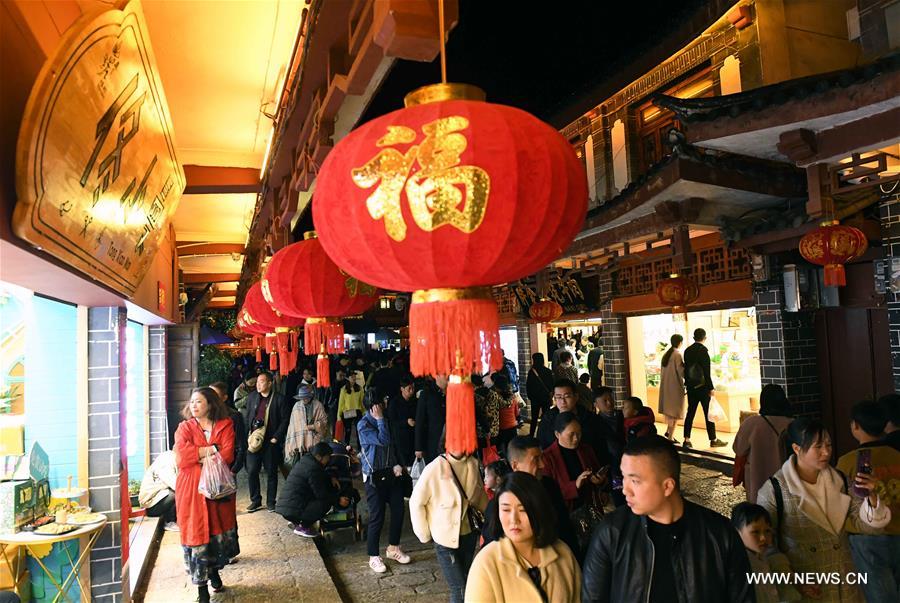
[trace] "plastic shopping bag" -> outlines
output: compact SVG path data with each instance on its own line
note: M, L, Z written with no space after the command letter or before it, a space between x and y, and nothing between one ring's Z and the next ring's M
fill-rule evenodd
M414 487L419 478L424 470L426 465L424 459L416 458L411 468L410 472L410 476Z
M209 499L214 500L220 499L231 495L236 492L236 483L234 475L231 471L220 454L217 452L206 459L202 466L198 489L199 493Z
M727 416L723 408L714 396L710 398L708 420L713 423L717 423L727 421Z

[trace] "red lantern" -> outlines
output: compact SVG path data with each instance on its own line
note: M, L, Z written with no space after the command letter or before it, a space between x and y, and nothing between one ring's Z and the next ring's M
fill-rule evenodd
M255 348L256 358L257 363L261 362L261 347L267 331L265 327L253 319L244 306L238 311L237 322L238 326L245 332L252 335Z
M330 373L327 354L344 352L344 332L340 317L358 314L372 306L378 299L378 289L362 282L342 271L325 252L315 233L305 233L305 240L287 246L278 251L271 259L261 282L262 294L274 310L283 314L307 317L305 329L305 349L307 354L319 354L317 362L317 380L320 387L330 386Z
M529 307L529 315L535 322L544 323L550 322L559 318L563 313L563 309L561 305L555 301L542 298L541 300Z
M800 241L799 250L803 258L812 263L824 266L825 286L846 286L845 270L843 265L865 253L868 245L866 237L863 232L854 227L839 224L837 220L829 222L824 222L819 228L806 234Z
M415 292L410 309L411 367L413 374L451 375L447 398L447 450L469 452L475 449L473 390L466 376L486 364L493 370L501 367L498 314L489 285L517 280L543 268L566 249L583 224L587 201L587 181L584 169L567 140L553 128L519 109L484 102L482 91L458 83L423 87L407 96L406 108L365 123L340 141L326 159L318 175L313 204L314 219L326 252L350 274L383 288Z
M286 375L296 367L299 348L298 339L298 330L304 323L304 319L282 314L272 308L263 295L260 283L258 282L250 286L245 299L245 306L252 317L262 324L268 326L274 333L270 339L269 332L266 336L267 351L270 355L270 368L275 369L277 364L282 375Z
M658 297L663 304L673 307L673 314L681 312L687 312L686 307L698 299L699 295L699 287L692 279L674 273L668 278L660 281L657 287L657 293Z

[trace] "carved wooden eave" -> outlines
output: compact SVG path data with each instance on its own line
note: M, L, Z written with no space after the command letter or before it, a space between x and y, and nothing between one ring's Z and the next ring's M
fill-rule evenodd
M438 0L360 0L346 1L314 0L304 14L287 79L276 116L276 125L268 165L263 176L263 186L255 210L237 298L240 303L247 286L256 279L268 254L289 243L291 223L308 205L318 168L336 143L354 127L396 58L430 62L439 54ZM445 28L449 32L459 19L457 0L444 0Z

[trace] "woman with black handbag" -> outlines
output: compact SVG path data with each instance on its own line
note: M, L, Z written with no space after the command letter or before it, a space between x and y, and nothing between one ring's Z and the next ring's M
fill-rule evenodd
M389 545L386 551L386 557L401 564L408 564L412 559L399 547L402 530L405 508L404 497L410 495L412 488L411 478L400 464L392 438L389 423L386 419L383 404L377 403L371 405L356 426L361 450L361 460L369 515L367 545L370 568L377 573L384 573L387 569L379 552L380 533L384 522L386 506L390 504L391 518L389 528Z

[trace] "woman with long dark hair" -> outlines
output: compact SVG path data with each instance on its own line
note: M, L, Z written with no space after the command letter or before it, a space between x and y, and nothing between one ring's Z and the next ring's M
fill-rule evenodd
M219 572L239 551L237 535L236 506L235 494L215 501L207 498L198 491L203 464L211 461L217 452L229 466L234 460L234 427L227 408L216 391L207 387L194 389L182 412L183 419L176 431L174 448L178 470L176 485L176 509L185 561L189 569L192 581L198 588L199 602L210 601L207 581L217 593L224 588Z
M782 465L790 453L781 450L780 442L784 441L783 435L793 419L790 404L782 387L776 384L767 384L762 389L760 396L760 410L758 415L748 417L742 422L734 440L733 447L736 457L735 464L737 468L743 463L743 475L747 501L755 503L759 489Z
M504 478L497 492L497 504L490 506L494 515L488 522L493 540L480 551L473 561L466 584L465 601L473 603L502 602L509 601L543 603L562 601L578 603L580 599L581 573L573 552L557 536L557 519L551 511L551 504L544 488L534 476L523 472L513 472Z
M670 346L661 359L661 376L659 392L659 412L665 416L667 426L665 437L677 444L674 440L674 433L677 421L684 416L685 397L684 374L684 364L682 355L679 349L683 341L683 336L679 334L673 334L670 338Z

